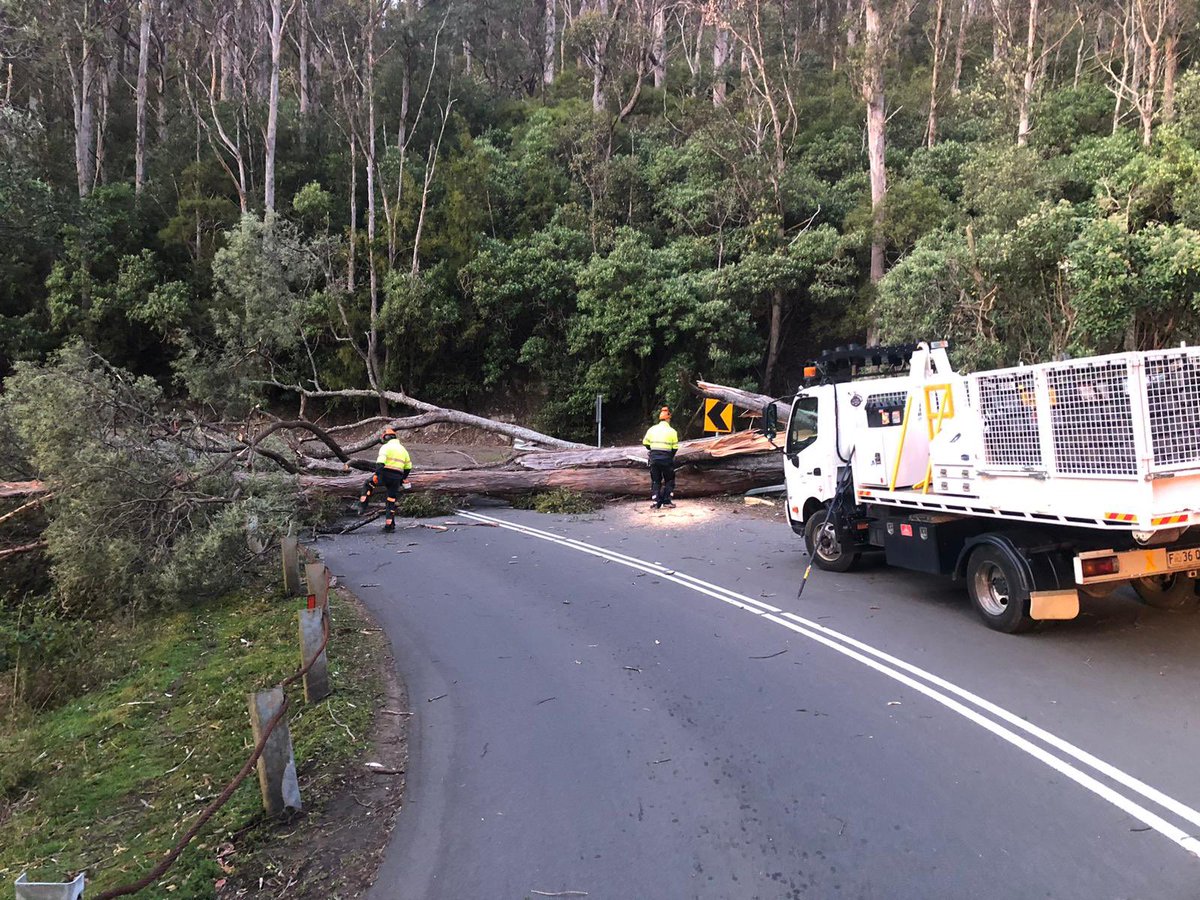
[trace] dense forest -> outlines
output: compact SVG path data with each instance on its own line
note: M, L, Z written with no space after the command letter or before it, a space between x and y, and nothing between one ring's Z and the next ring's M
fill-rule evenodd
M79 339L107 362L155 380L166 393L228 412L345 390L397 390L463 408L511 408L564 437L588 433L595 393L602 393L633 419L681 396L687 375L785 393L805 356L836 342L951 338L961 364L975 366L1163 344L1200 337L1200 75L1188 70L1197 37L1195 0L262 0L0 0L0 374Z

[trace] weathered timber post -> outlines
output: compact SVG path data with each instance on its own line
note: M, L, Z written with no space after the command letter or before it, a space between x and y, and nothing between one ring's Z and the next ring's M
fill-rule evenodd
M269 815L278 816L288 809L301 810L302 806L290 733L285 715L275 727L266 741L263 752L256 764L264 807ZM257 746L266 727L284 705L283 687L276 687L248 695L250 714L254 741Z
M329 579L329 571L323 563L306 563L305 568L305 576L307 583L307 592L309 596L315 598L315 604L317 608L324 608L328 606Z
M299 610L299 631L302 668L311 665L303 678L305 700L309 703L317 702L330 694L329 672L326 647L322 647L324 636L323 618L328 613L326 608L319 605L315 608Z
M299 596L303 593L302 589L299 562L298 540L294 534L290 533L281 539L281 550L284 588L287 596Z

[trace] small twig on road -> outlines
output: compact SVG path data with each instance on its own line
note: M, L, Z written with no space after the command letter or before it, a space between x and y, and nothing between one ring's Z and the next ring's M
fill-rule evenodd
M787 648L781 650L771 654L763 656L753 656L748 658L756 660L761 660L773 658L783 654L787 652Z
M574 891L546 892L535 890L529 891L532 895L548 897L586 897L589 893L582 891Z
M414 715L414 713L409 711L397 711L384 709L380 711L384 714L405 717Z
M444 698L449 695L444 693L435 697L429 698L428 697L427 702L433 702Z
M641 669L637 667L627 665L623 667L624 670L636 672L641 672Z
M541 705L547 702L558 699L554 696L551 696L537 702L535 705Z
M671 761L671 758L667 757L669 758L665 758L653 761L652 765L653 764L660 764Z
M385 775L397 775L404 774L404 770L400 769L386 768L381 764L377 762L369 762L365 764L367 769L374 774Z

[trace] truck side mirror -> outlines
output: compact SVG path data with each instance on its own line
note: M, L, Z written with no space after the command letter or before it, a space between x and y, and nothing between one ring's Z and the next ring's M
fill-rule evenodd
M764 408L762 417L761 432L766 436L768 440L773 440L778 432L778 417L774 402L771 402Z

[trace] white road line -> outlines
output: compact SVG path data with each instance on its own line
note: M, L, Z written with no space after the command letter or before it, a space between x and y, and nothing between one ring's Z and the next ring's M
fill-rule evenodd
M1200 826L1200 812L1143 782L1133 776L995 704L936 675L828 627L733 591L655 563L529 526L460 509L459 514L632 568L650 573L753 614L825 646L919 692L997 736L1026 753L1145 824L1196 856L1200 856L1200 840L1076 767L949 695L954 695L1038 739L1194 825Z

